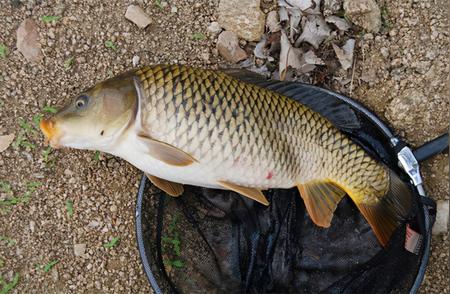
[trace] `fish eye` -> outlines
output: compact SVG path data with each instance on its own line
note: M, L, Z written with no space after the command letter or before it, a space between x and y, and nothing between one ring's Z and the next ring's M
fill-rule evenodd
M75 102L75 105L77 109L82 109L86 107L88 103L89 99L90 98L86 95L82 95L78 97Z

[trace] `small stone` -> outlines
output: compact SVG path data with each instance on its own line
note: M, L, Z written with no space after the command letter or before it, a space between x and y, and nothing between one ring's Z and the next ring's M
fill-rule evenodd
M33 62L39 62L43 57L41 50L41 45L39 40L39 36L35 22L31 19L24 19L17 30L17 47L18 49L28 61Z
M64 175L69 176L73 176L74 172L67 168L64 170Z
M54 29L50 29L47 34L50 39L55 39L55 36Z
M63 3L62 3L55 5L53 8L54 14L57 15L62 15L64 12L66 8L66 5Z
M217 48L221 56L228 61L233 62L231 63L236 63L246 58L247 58L247 54L239 45L239 41L235 33L228 31L224 31L219 35L217 43Z
M175 13L174 14L178 12L178 10L176 6L172 6L171 9L171 13Z
M110 207L110 211L113 212L117 212L117 208L118 209L116 205L111 205Z
M438 200L437 203L437 211L436 220L434 224L432 229L432 233L436 235L438 234L447 233L448 231L449 209L449 200Z
M208 27L207 30L210 34L214 36L218 34L222 31L222 29L218 22L211 22Z
M54 282L57 282L59 279L59 274L57 268L53 268L51 272L51 275Z
M210 56L208 52L204 52L200 54L201 59L206 62L208 62L210 58Z
M259 41L264 32L265 20L265 16L260 7L260 0L221 0L218 9L218 21L221 26L227 30L234 32L239 37L249 41Z
M343 0L324 0L323 7L323 12L325 16L327 16L335 14L342 10Z
M416 123L417 112L421 105L427 104L427 98L423 93L418 90L414 89L407 89L403 94L396 97L392 100L386 110L385 114L388 119L392 123L397 127L401 129L409 128L407 127Z
M139 28L143 29L149 25L152 22L150 18L145 12L143 9L136 5L129 5L125 14L125 18L136 24Z
M383 57L385 58L389 57L389 49L386 47L382 47L381 49L380 47L380 52Z
M80 256L84 254L86 250L86 244L75 244L74 247L74 255L76 256Z
M31 234L32 233L36 232L35 231L35 225L36 223L32 220L30 220L29 225Z
M343 6L346 14L351 22L365 29L369 32L377 33L381 27L381 13L378 5L375 0L345 0Z
M132 59L132 65L135 67L139 64L140 58L138 55L134 55Z

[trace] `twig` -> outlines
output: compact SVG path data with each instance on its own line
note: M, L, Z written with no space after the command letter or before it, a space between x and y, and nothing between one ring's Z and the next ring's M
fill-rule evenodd
M355 72L356 62L356 56L357 56L355 53L353 62L352 75L351 80L350 89L349 93L350 97L352 96L353 84Z

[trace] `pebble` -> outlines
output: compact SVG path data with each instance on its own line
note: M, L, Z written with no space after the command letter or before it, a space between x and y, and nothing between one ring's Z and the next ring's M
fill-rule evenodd
M239 45L239 41L236 34L230 31L223 31L219 36L217 42L217 47L218 51L223 58L228 61L235 63L247 58L247 54Z
M323 7L323 12L324 16L327 16L335 14L342 10L343 0L324 0Z
M42 60L43 56L41 50L41 46L38 33L36 24L35 24L34 20L30 19L24 19L20 25L17 30L17 47L18 49L28 61L33 62L38 62Z
M218 21L221 27L225 28L226 30L234 32L239 37L249 41L259 41L263 34L265 25L265 16L260 7L260 0L221 0L218 9Z
M176 6L172 6L171 9L171 13L177 13L178 11L177 7Z
M125 18L136 24L139 28L143 29L147 27L152 22L151 18L147 15L143 9L136 5L129 5L125 14Z
M360 26L369 32L378 33L381 27L381 13L378 5L375 0L345 0L343 5L346 15L350 21L359 26Z
M216 36L218 34L222 31L222 29L218 22L211 22L207 28L207 30L212 36Z
M432 233L436 235L439 234L447 233L448 231L449 209L449 200L438 200L437 203L437 211L436 220L434 224L432 229Z
M84 254L86 250L86 244L81 243L79 244L75 244L74 247L74 255L76 256L80 256Z
M140 59L141 58L137 55L134 55L132 59L132 64L134 67L138 66Z
M36 232L35 231L35 227L36 223L32 220L30 220L29 225L31 234L32 233Z

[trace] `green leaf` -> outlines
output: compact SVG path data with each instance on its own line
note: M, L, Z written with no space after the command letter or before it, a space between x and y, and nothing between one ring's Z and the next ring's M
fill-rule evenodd
M73 202L72 200L68 200L65 202L66 206L66 210L67 214L69 217L73 215L74 210L73 206Z
M160 0L155 0L155 7L156 5L159 9L163 10L164 8L164 6L162 5Z
M42 182L38 181L31 181L26 184L28 190L32 192L34 192L38 187L42 186Z
M0 58L5 58L7 54L8 50L6 46L2 43L0 43Z
M43 116L42 114L38 114L33 117L33 121L35 128L39 129L41 120L42 120Z
M104 247L110 249L108 248L112 248L114 247L119 243L120 239L120 237L113 237L110 242L107 243L103 245Z
M177 260L173 260L170 262L172 266L177 267L175 268L180 268L184 267L184 262L182 260L176 259Z
M19 126L26 132L34 132L34 130L33 130L31 125L27 122L22 119L19 119Z
M115 50L116 50L116 47L114 43L112 42L114 41L108 40L106 41L105 42L105 47Z
M0 258L0 269L4 267L5 263L5 261L4 260Z
M67 70L71 68L73 64L74 60L74 57L71 57L67 59L64 62L64 68Z
M4 241L8 247L9 247L13 246L17 244L17 241L14 239L10 238L6 236L0 236L0 241Z
M49 156L52 151L52 150L51 146L50 146L46 147L46 148L42 150L42 154L44 162L46 162L47 163L49 159Z
M10 184L8 182L4 181L0 181L0 191L4 193L11 194L12 194L12 188Z
M42 110L44 112L51 113L55 114L53 113L57 113L58 110L55 108L51 106L46 105Z
M20 276L17 272L13 278L13 280L9 283L7 283L3 282L4 285L0 292L0 294L5 294L9 293L12 289L16 287L19 281Z
M192 35L192 37L194 40L198 40L197 41L206 39L206 36L204 34L200 33L196 33Z
M58 16L44 15L45 16L41 16L41 18L40 18L43 22L48 23L55 21L57 21L62 17Z
M21 141L20 146L27 148L27 147L31 149L34 149L36 147L35 144L34 144L30 142L25 139Z
M94 156L94 160L96 161L100 161L100 151L95 151Z
M45 265L44 264L43 271L46 272L47 272L51 270L55 265L59 263L59 261L58 260L54 260L50 262Z

